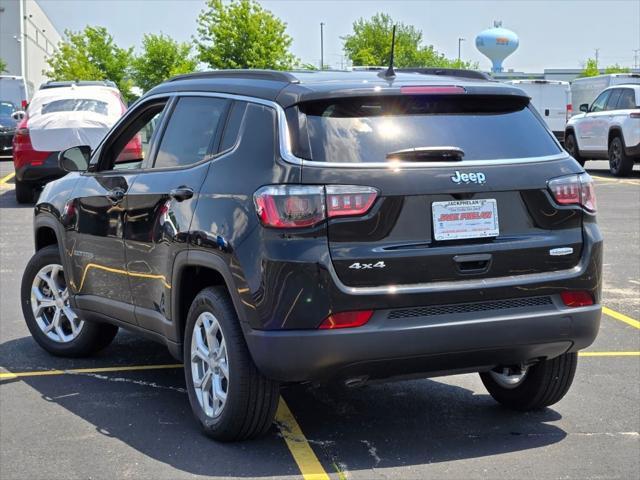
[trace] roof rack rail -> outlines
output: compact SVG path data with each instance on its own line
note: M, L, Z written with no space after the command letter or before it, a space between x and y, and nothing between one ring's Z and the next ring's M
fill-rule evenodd
M243 78L261 80L268 80L289 83L299 83L299 79L288 72L263 69L227 69L225 70L216 70L201 72L197 72L175 76L168 80L168 82L192 79L223 78Z
M118 88L115 82L108 80L76 80L58 81L50 80L40 85L39 89L46 89L66 87L75 86L104 86L114 88Z
M447 76L493 81L494 79L486 73L480 71L463 69L447 68L397 68L396 71L410 73L416 73L428 75Z

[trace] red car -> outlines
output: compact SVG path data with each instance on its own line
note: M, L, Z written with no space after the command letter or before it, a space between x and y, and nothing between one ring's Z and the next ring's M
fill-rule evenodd
M34 193L45 184L66 174L58 165L58 153L71 146L86 144L95 148L110 128L120 117L126 111L126 107L118 90L112 86L112 82L58 82L43 85L32 100L23 119L19 121L13 141L13 160L16 174L15 191L18 203L31 203L34 199ZM135 137L121 154L131 159L143 157L142 143L139 137Z

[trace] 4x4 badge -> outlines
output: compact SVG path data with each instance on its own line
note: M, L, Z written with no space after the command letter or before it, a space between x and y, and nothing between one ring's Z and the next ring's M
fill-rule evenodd
M460 171L455 171L455 175L451 176L450 178L454 183L459 184L463 183L467 184L471 183L484 184L486 180L485 174L481 172L464 173L458 172Z
M367 269L380 268L381 269L386 267L384 261L379 261L376 263L362 263L356 262L349 266L349 269L356 269L358 270L363 269Z

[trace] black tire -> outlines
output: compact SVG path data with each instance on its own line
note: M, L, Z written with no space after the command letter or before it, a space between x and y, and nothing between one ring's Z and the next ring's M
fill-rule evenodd
M564 141L564 145L566 150L580 165L584 167L585 163L585 159L581 158L575 135L571 132L567 133Z
M267 432L273 422L279 399L279 384L263 376L256 367L249 353L235 309L226 289L222 287L210 287L201 291L194 300L189 310L185 328L184 348L185 376L189 399L193 411L208 436L220 441L235 441L258 437ZM191 346L194 330L198 317L205 312L213 313L218 322L227 348L229 375L227 397L221 412L215 417L207 415L198 400L193 380L191 361Z
M629 175L633 169L634 161L630 156L626 155L624 143L620 136L615 136L610 140L608 151L610 172L615 176L620 177L625 177Z
M73 340L64 343L53 340L47 336L37 323L31 304L31 294L33 282L40 270L48 265L62 265L58 245L51 245L40 250L32 257L24 271L21 287L21 301L23 314L28 328L32 336L41 347L53 355L67 357L82 357L91 355L101 350L110 344L118 331L118 327L114 325L85 321L78 335Z
M20 204L24 204L33 203L34 199L34 189L31 185L15 180L15 189L16 201Z
M483 383L492 397L498 402L509 408L520 411L538 410L556 403L564 397L571 385L575 374L577 363L577 353L567 353L558 357L540 362L530 367L526 375L519 385L514 388L505 388L496 381L488 371L480 374Z

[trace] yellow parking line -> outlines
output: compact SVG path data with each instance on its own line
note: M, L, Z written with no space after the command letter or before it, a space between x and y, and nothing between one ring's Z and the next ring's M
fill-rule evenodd
M323 468L304 435L300 427L284 400L280 398L276 415L276 421L283 437L290 451L302 474L304 480L329 480L329 477Z
M13 172L0 179L0 185L2 185L9 181L10 180L15 176L15 172Z
M280 397L276 415L276 420L283 438L302 474L304 480L330 480L328 475L310 446L299 425L284 400ZM91 373L136 371L183 368L183 364L160 364L155 365L118 366L95 368L86 368L62 370L50 370L15 372L0 372L0 380L28 377Z
M640 356L640 351L582 351L577 354L583 357L609 357L630 356Z
M161 364L159 365L118 366L110 367L73 369L63 370L47 370L39 371L17 372L0 372L0 379L10 379L22 377L47 376L56 375L90 373L113 372L132 371L155 370L163 369L182 368L184 364Z
M603 313L608 316L628 324L640 330L640 321L638 321L621 313L615 311L603 306L602 309Z

